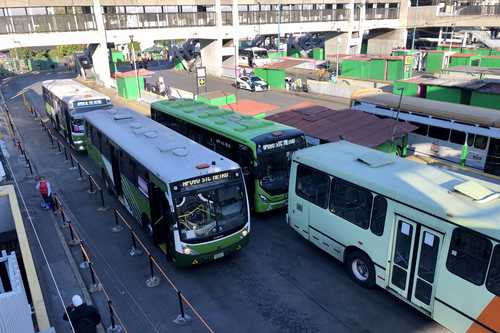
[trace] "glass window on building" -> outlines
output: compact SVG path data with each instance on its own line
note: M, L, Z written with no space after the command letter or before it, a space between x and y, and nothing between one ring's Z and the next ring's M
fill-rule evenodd
M196 6L181 6L181 11L184 13L191 13L196 12Z
M163 6L163 12L168 13L177 13L178 11L178 6Z
M160 6L145 6L144 9L145 13L162 13L162 7Z
M249 11L256 12L260 10L259 5L249 5L248 8Z
M248 11L248 6L246 5L238 5L238 11L242 11L244 12Z
M126 13L129 14L133 14L144 13L144 7L142 6L126 6Z
M28 9L28 14L31 15L47 15L47 11L46 7L31 7L29 8Z
M20 8L10 8L8 9L10 17L11 16L25 16L27 15L26 8L22 7L24 8L18 7Z

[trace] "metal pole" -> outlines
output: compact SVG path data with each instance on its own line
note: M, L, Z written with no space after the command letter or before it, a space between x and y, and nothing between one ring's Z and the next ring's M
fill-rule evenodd
M454 31L454 24L452 24L451 27L451 35L449 45L449 50L451 53L453 39Z
M141 99L140 85L139 84L138 73L136 63L136 59L134 46L133 41L133 35L130 35L132 53L132 56L134 68L136 80L136 83L138 92L139 100Z
M119 231L123 230L123 226L119 224L119 220L117 208L113 210L114 216L115 225L112 227L112 231L115 232L121 232Z
M336 79L338 78L339 70L339 43L341 40L341 38L337 36L336 49Z
M411 49L414 50L415 44L416 33L417 19L417 13L419 4L418 0L416 0L416 5L415 12L414 23L412 37L412 44Z
M181 294L181 291L178 291L177 293L179 302L180 310L181 314L180 312L182 318L185 318L185 314L184 309L183 302Z
M278 53L280 50L280 35L281 35L280 31L281 17L282 1L281 0L279 1L278 14L278 23L277 27L278 33L277 47Z
M398 89L400 90L400 97L399 99L397 113L396 118L396 122L393 128L391 140L391 143L394 143L394 139L399 121L399 116L400 114L402 101L404 89L406 89L403 87Z

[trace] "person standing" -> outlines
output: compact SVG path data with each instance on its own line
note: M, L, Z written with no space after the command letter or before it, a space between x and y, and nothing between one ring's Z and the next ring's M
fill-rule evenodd
M46 180L44 176L40 176L37 180L36 188L39 192L42 197L43 201L42 204L42 208L47 210L50 209L54 209L51 186L50 181Z
M86 304L79 295L74 295L72 298L72 302L66 309L66 311L63 316L63 320L70 321L76 333L96 333L97 331L96 326L101 323L101 317L98 311L94 306Z

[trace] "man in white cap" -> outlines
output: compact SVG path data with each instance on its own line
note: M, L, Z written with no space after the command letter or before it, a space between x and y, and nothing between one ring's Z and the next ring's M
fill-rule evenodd
M68 321L68 315L72 325L76 333L96 333L96 326L101 322L101 318L97 310L94 306L84 303L80 295L74 295L72 298L72 303L66 308L67 312L64 314L63 319Z

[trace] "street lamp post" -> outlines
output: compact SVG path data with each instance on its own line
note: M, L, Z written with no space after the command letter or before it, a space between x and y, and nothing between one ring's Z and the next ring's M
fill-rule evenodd
M335 78L337 79L339 74L339 43L343 42L342 41L342 37L341 39L338 35L337 37L336 48L336 74Z
M416 0L416 4L415 13L414 22L412 38L412 45L411 49L414 50L415 44L416 33L417 19L417 13L419 4L419 0Z
M135 75L136 81L135 79L139 98L138 97L139 101L141 98L141 94L139 81L137 67L136 63L136 59L134 45L134 39L133 41L134 36L132 35L129 36L131 43L132 57Z

